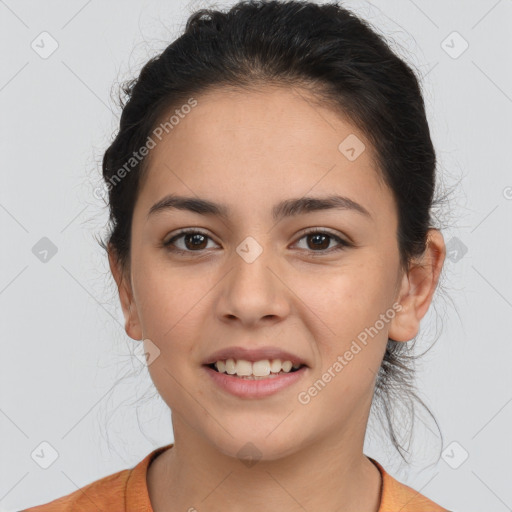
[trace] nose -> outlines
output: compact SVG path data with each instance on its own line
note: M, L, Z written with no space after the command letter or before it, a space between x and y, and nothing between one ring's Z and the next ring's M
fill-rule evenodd
M278 322L288 315L290 308L289 294L290 292L279 273L279 266L273 256L270 248L265 248L253 239L242 243L233 254L231 270L222 283L221 294L217 303L217 313L225 321L237 321L247 327L252 327L262 322L266 324L271 321Z

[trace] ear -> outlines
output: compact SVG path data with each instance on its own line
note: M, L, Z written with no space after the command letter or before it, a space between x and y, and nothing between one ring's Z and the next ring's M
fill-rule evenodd
M129 337L135 340L142 340L143 336L139 318L130 281L130 276L126 274L120 263L115 249L108 243L108 255L110 268L115 281L117 285L121 304L125 321L125 330Z
M401 304L402 308L391 321L388 337L396 341L408 341L412 339L418 334L421 320L430 306L440 275L446 254L444 239L440 231L436 229L430 229L427 235L427 247L420 259L412 262L409 267L409 272L403 275L397 302Z

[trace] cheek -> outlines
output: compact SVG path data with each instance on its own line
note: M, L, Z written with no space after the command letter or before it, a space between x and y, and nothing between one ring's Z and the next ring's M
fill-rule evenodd
M188 317L194 317L201 306L201 299L208 291L207 279L200 280L195 277L190 267L174 265L159 253L165 249L156 249L154 253L147 248L145 253L134 258L134 291L140 319L145 335L151 339L151 335L163 342L177 337L177 333L187 325Z
M362 258L358 264L350 265L328 275L307 279L301 279L301 286L297 293L303 299L310 324L306 326L314 336L321 367L323 371L333 367L339 356L343 356L344 362L343 372L349 379L357 379L357 375L364 372L371 380L372 376L367 368L377 371L382 359L387 341L387 335L394 310L390 311L391 307L392 273L385 270L383 265L377 261Z
M201 323L198 315L205 315L205 308L209 307L206 300L201 300L209 288L203 281L190 277L185 270L153 261L145 266L144 272L139 272L136 286L139 317L145 338L150 339L158 348L158 355L148 367L151 378L160 396L170 408L179 414L191 408L189 392L195 397L199 391L194 387L197 376L191 368L195 358L194 350L201 332ZM194 413L199 416L203 412L200 408ZM184 393L185 388L189 393Z
M160 394L170 407L173 401L178 407L183 399L183 386L190 390L195 386L200 363L199 349L209 342L202 338L209 334L205 327L205 320L211 316L214 305L214 296L211 291L216 281L215 274L200 272L192 266L172 266L169 262L159 261L164 258L154 258L152 262L147 258L147 262L139 261L141 271L137 273L136 285L138 310L144 336L149 339L158 347L159 355L149 367L152 379Z
M381 289L382 284L374 276L364 272L351 272L347 272L331 279L321 293L318 282L314 292L309 294L306 304L315 314L309 314L310 324L307 328L314 334L319 364L312 374L298 399L300 404L310 401L309 408L325 420L325 424L335 425L351 416L364 403L371 400L375 379L381 364L387 342L388 321L382 321L380 315L386 311L387 304Z
M377 265L367 264L359 264L338 269L309 277L299 277L296 283L297 294L304 302L317 316L319 321L323 321L335 334L341 334L352 328L359 326L363 328L376 320L388 305L392 283L389 277L390 272L381 272Z

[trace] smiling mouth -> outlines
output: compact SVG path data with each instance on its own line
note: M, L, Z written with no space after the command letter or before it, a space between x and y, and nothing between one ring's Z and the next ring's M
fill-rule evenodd
M252 369L250 363L241 368L231 360L228 360L204 365L218 373L224 374L229 376L246 380L255 380L270 379L296 372L307 366L303 364L298 364L290 367L290 363L286 364L286 361L284 365L279 361L272 362L273 366L272 368L270 363L266 370Z

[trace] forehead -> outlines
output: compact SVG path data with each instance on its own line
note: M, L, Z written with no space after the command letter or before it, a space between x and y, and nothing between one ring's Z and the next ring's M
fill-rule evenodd
M197 105L187 113L175 118L180 120L162 138L150 152L148 160L148 173L140 193L138 204L147 211L156 201L169 192L191 196L196 195L227 204L235 204L256 208L270 201L274 204L286 196L324 195L336 192L362 203L373 215L382 214L383 209L393 213L392 195L385 187L375 163L374 150L360 130L326 105L321 105L304 89L269 86L257 91L238 90L231 88L216 89L196 97Z

